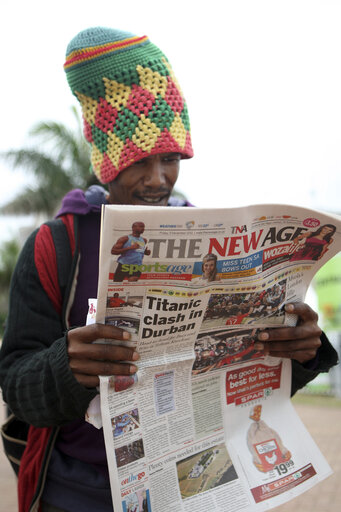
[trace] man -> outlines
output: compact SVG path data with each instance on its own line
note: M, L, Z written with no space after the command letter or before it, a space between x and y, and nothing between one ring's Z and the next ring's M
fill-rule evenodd
M147 241L142 235L144 231L145 227L144 222L134 222L132 226L132 234L119 238L113 246L111 250L111 254L120 255L117 261L118 263L114 275L113 282L122 282L126 277L128 282L137 282L141 274L141 270L129 271L131 270L125 271L123 265L136 265L141 267L144 255L150 255L150 250L146 247Z
M108 297L107 302L107 307L111 308L122 307L126 305L128 305L128 303L119 297L119 293L116 292L112 297Z
M139 356L135 349L123 345L130 335L122 329L110 325L96 324L85 326L89 298L97 295L98 259L101 201L106 202L106 192L98 201L98 192L74 190L65 197L57 220L44 225L30 236L20 256L12 283L8 323L1 350L0 377L4 399L16 416L30 425L27 446L21 460L18 483L20 512L35 511L41 501L43 512L61 511L76 512L112 512L112 506L103 434L83 420L90 401L96 396L100 375L121 375L133 380ZM193 156L186 104L169 63L161 51L144 37L98 27L81 32L69 43L65 67L70 87L81 103L84 120L84 133L91 146L92 167L99 180L109 188L109 204L167 205L179 171L180 159ZM321 346L321 331L317 325L317 315L305 304L287 305L287 311L299 315L298 327L271 329L261 334L256 349L269 354L293 359L293 392L315 376L335 363L335 354L324 338ZM100 338L122 340L122 345L96 344L91 343Z

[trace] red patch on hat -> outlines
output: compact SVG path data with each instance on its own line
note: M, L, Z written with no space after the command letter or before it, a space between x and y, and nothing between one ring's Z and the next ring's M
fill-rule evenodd
M118 169L119 167L119 172L130 166L135 162L152 154L144 151L136 146L132 141L127 138L126 143L122 150L121 154Z
M115 124L118 113L116 109L109 103L104 99L100 97L96 112L95 121L95 125L106 134L108 131L112 131Z
M164 128L164 129L161 133L152 151L153 154L166 153L174 152L178 153L182 153L182 150L170 133L167 128Z
M173 80L169 77L168 78L168 85L164 99L174 112L176 112L181 113L183 109L184 101L180 93Z
M152 107L155 102L155 98L153 94L139 86L134 83L131 88L131 93L129 97L127 102L126 107L139 117L142 113L147 116Z
M83 118L83 124L84 122L83 130L85 138L88 142L92 143L93 141L92 133L91 129L91 125L86 121L84 117Z
M119 172L118 170L113 164L106 153L103 153L103 158L100 169L100 181L103 183L107 183L115 179L117 175Z
M192 148L191 137L189 132L187 132L186 137L186 141L184 149L183 148L182 153L189 157L193 157L194 153Z

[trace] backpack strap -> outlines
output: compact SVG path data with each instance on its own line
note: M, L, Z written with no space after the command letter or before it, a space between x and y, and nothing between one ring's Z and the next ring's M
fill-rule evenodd
M55 250L57 269L57 277L62 300L62 309L61 314L64 328L67 329L68 325L68 313L71 306L74 295L75 281L79 257L78 244L78 218L76 214L66 219L59 218L45 223L49 228L51 233Z
M72 264L72 255L70 245L69 237L65 226L61 219L55 219L57 220L45 222L47 226L49 226L53 240L55 249L57 263L58 283L63 298L67 287Z

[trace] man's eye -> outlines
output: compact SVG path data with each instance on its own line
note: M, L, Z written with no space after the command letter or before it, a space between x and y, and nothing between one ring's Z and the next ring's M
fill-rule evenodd
M179 162L180 160L180 155L178 154L174 155L171 155L163 157L163 161L168 162Z

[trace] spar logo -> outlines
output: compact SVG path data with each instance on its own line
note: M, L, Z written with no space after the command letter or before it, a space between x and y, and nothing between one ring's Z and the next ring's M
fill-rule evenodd
M145 472L141 472L137 474L132 474L130 475L126 478L121 481L121 486L123 486L131 483L136 481L140 481L144 476L145 478Z

